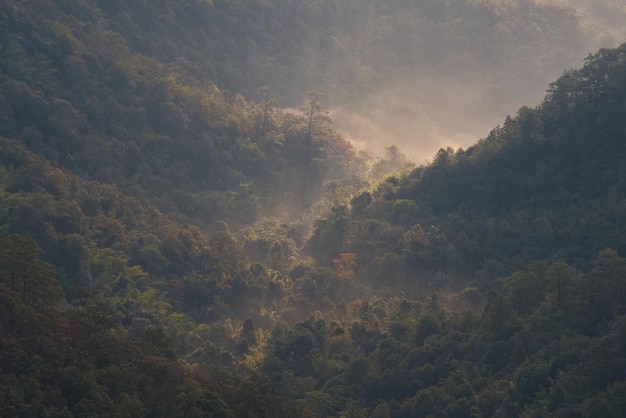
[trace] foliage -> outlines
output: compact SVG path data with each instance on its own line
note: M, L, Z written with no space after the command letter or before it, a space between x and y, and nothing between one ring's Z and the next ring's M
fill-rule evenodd
M567 72L552 85L543 103L535 109L522 107L515 118L507 118L504 124L466 150L441 149L430 163L416 168L407 175L389 177L372 191L352 200L352 217L340 228L341 234L332 245L325 244L323 248L334 252L333 259L341 252L355 252L360 260L368 260L362 268L377 269L384 257L396 272L404 270L421 282L441 272L461 287L470 279L473 284L488 286L494 275L507 275L538 260L566 261L576 268L590 268L589 261L599 250L610 247L622 255L626 250L619 228L624 200L622 190L625 149L620 139L623 131L624 67L625 46L611 50L602 50L588 58L583 68ZM319 221L311 242L316 243L321 236L331 236L325 230L327 223ZM399 232L382 235L378 231L391 231L395 228L404 230L400 239ZM528 298L527 290L519 290Z
M621 280L612 281L610 277L623 279L624 260L608 249L598 254L592 271L583 273L561 263L517 272L505 281L509 283L531 280L534 274L553 275L567 267L571 284L567 295L559 303L548 288L539 291L536 304L521 315L512 306L519 296L508 292L489 295L481 314L470 311L455 313L447 310L435 294L426 301L426 308L418 309L415 302L400 297L392 298L385 304L379 299L362 302L357 316L325 320L312 318L292 326L278 325L271 332L261 370L282 393L305 402L321 416L340 416L348 411L351 400L358 399L358 405L369 413L383 409L380 405L383 401L392 416L427 416L434 413L449 416L558 416L592 407L590 403L602 402L610 416L619 416L623 407L623 393L617 395L614 388L621 388L626 365L623 360L623 342L616 334L622 321L623 302L616 311L611 301L623 295ZM613 265L611 274L600 265ZM610 287L598 286L598 282L614 284ZM602 401L594 396L599 390ZM589 285L598 290L590 293Z
M258 218L267 211L288 211L289 207L307 208L328 180L339 179L346 174L361 174L351 145L328 125L317 127L314 139L309 129L299 129L308 123L305 117L279 111L267 89L262 103L249 102L239 95L232 96L200 77L203 71L191 71L189 60L198 58L188 45L180 48L179 59L162 55L163 51L172 49L181 39L176 32L164 37L149 37L150 33L173 26L160 19L162 14L193 20L200 41L209 42L201 19L214 20L215 7L206 2L166 3L154 8L117 2L116 6L90 1L74 6L38 3L26 5L8 4L2 14L2 40L7 46L0 54L2 111L1 136L18 139L29 149L68 171L103 182L115 184L119 190L181 217L206 226L221 219L240 224ZM141 30L146 39L139 40L137 30ZM128 13L140 18L131 22ZM119 21L108 19L121 13ZM302 158L306 147L307 162ZM297 192L307 190L306 197Z
M624 222L626 45L590 55L581 69L568 71L552 84L544 101L536 108L525 107L467 150L441 149L429 163L415 168L398 147L386 147L386 158L375 159L357 151L333 127L321 97L337 100L377 86L387 77L440 68L468 73L492 66L500 76L530 60L561 56L593 41L572 9L551 2L465 1L310 2L206 1L9 1L0 6L0 416L303 416L624 416L626 307ZM281 110L274 96L294 103L303 92L319 86L326 96L312 89L300 114ZM441 41L438 49L428 49L428 37Z
M84 306L68 308L44 315L21 301L21 295L2 282L0 289L2 316L0 346L2 354L0 361L0 408L3 416L127 416L131 417L154 416L191 417L229 417L241 415L243 405L250 407L255 403L255 416L269 416L284 417L306 414L306 410L279 398L257 384L263 379L249 370L246 375L229 376L219 371L203 371L177 361L162 330L151 327L140 341L135 340L107 313L105 306L90 303Z

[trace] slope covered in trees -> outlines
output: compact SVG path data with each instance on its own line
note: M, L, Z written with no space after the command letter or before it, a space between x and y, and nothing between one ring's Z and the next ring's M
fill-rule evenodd
M552 84L544 101L536 108L522 107L514 118L509 118L486 137L467 149L441 149L429 164L418 168L406 176L389 178L373 191L353 200L353 232L357 234L361 224L373 218L404 232L403 238L394 240L403 244L393 252L408 264L440 269L456 277L476 277L488 269L499 275L538 259L564 259L578 267L586 266L595 253L609 246L623 253L626 249L621 234L624 199L624 119L623 106L626 88L624 84L624 46L614 49L606 49L588 57L583 68L567 72ZM370 203L363 205L354 205L364 201Z
M25 5L9 2L3 5L2 19L1 86L0 107L2 111L0 136L19 139L30 151L41 155L57 166L98 181L115 184L124 192L169 212L178 212L194 221L207 225L216 220L250 222L267 210L276 211L303 206L302 198L312 200L319 197L324 182L363 173L362 163L350 145L323 120L311 125L303 115L285 113L279 109L271 91L258 103L246 101L242 96L224 94L207 79L187 70L183 64L143 54L133 41L112 29L116 21L107 20L94 2L36 3ZM127 11L138 18L143 15L129 7ZM310 196L294 198L304 188ZM155 40L182 39L164 35ZM324 108L316 108L315 121ZM192 59L181 52L180 59ZM185 24L178 20L175 28Z
M301 110L284 112L273 97L288 100L295 84L301 95L316 82L343 95L391 75L401 78L423 60L408 49L406 57L386 43L437 33L450 51L468 50L459 58L468 71L475 57L507 71L489 51L477 54L478 39L499 40L490 30L516 30L516 22L535 22L529 57L568 54L576 45L562 44L558 21L570 28L568 42L592 42L570 8L535 2L370 2L366 11L357 3L168 2L6 2L0 6L0 299L0 416L366 416L370 417L625 416L624 308L626 266L624 240L626 46L601 50L554 82L538 108L525 107L468 149L441 149L429 163L413 169L398 147L388 147L384 160L358 153L333 127L323 105L328 97L312 91ZM434 50L422 69L453 58ZM356 56L346 57L337 52L343 42ZM380 63L401 60L401 65L387 68ZM258 94L256 103L237 93ZM279 87L256 89L279 80ZM354 73L353 81L337 78Z
M76 90L59 96L87 117L87 123L104 123L123 144L147 123L159 125L158 134L169 134L185 127L199 135L198 129L225 127L216 108L209 124L197 113L210 103L179 103L191 92L169 87L174 82L194 90L206 88L207 83L217 85L222 90L260 101L264 94L257 88L268 85L283 105L298 106L311 88L325 94L327 105L337 110L337 117L353 136L371 145L382 137L391 138L421 160L445 138L463 137L468 144L467 132L481 133L521 103L538 100L545 85L565 68L579 65L581 57L600 46L613 46L624 37L623 9L610 0L588 2L583 0L566 5L560 2L523 0L511 1L363 1L261 2L256 0L228 1L180 1L142 2L94 1L41 3L5 2L3 16L5 73L20 80L31 77L34 85ZM134 138L140 150L144 149L139 138Z
M161 329L148 327L141 332L129 333L109 315L104 305L88 301L83 304L43 313L26 303L4 283L0 283L0 309L2 313L0 344L0 388L0 411L4 417L32 417L36 416L77 417L98 416L121 417L167 416L174 417L224 417L245 416L252 410L259 416L289 417L298 416L313 416L306 409L278 396L256 371L246 370L235 374L214 368L209 372L178 361L172 350L169 339Z
M404 175L389 177L375 188L354 198L351 207L336 208L330 217L318 222L307 247L319 262L328 263L340 253L354 255L356 276L377 289L377 296L346 306L337 304L329 322L311 319L286 331L273 331L261 369L282 391L307 400L322 416L336 414L339 408L368 416L621 416L624 412L624 354L619 330L624 319L625 261L619 254L624 254L624 162L626 151L623 141L626 61L626 45L589 56L583 68L567 72L551 86L543 103L534 110L526 107L467 150L442 149L430 163ZM309 349L285 355L283 344L296 344L301 335L310 335ZM416 304L409 295L425 302Z
M543 82L547 68L556 71L577 61L580 53L594 48L600 43L613 43L622 35L619 18L623 12L609 1L597 2L594 9L582 0L574 7L555 2L509 1L357 1L336 2L323 0L301 3L278 1L267 3L252 0L164 2L156 4L121 1L96 3L111 21L111 29L123 35L135 50L164 62L178 62L187 70L233 92L260 99L257 86L270 85L289 104L299 103L305 91L314 89L343 96L374 89L380 82L417 72L445 71L466 73L491 69L490 74L506 75L517 69L517 80L525 79L534 90L534 82ZM521 76L533 66L536 79ZM606 19L607 12L613 15L614 21Z
M265 2L245 0L234 2L162 2L158 4L132 4L123 1L99 3L114 32L121 34L137 50L162 62L174 62L188 74L210 80L228 91L260 100L259 85L270 86L281 101L290 106L299 104L309 88L323 92L341 127L370 150L382 153L381 140L400 145L421 162L441 146L453 143L465 146L522 103L540 100L544 87L566 68L579 65L584 54L599 47L613 47L625 36L623 7L609 0L572 2L520 0L512 1L336 1L320 0L306 3L285 1Z

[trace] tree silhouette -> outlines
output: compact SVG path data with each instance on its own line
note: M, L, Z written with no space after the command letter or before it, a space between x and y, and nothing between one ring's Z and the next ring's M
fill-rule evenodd
M303 207L308 206L310 197L310 177L312 157L312 145L316 137L319 133L321 127L330 123L328 112L321 103L320 99L322 94L316 91L309 91L307 105L300 109L304 116L305 120L305 128L306 128L304 140L305 146L304 157L304 161L303 198Z

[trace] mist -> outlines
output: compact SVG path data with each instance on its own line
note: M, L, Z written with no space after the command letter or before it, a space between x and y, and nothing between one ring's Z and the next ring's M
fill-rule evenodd
M514 116L521 106L534 107L540 105L550 85L568 69L580 67L588 55L600 48L613 48L626 40L626 6L610 1L577 0L566 3L555 1L534 2L536 23L544 20L540 37L530 29L515 26L512 13L521 13L524 2L509 3L510 12L503 9L496 13L490 36L479 57L463 50L458 41L446 45L445 37L432 36L432 43L423 42L420 47L412 46L405 50L406 54L421 55L423 59L413 59L410 67L383 60L372 61L366 51L346 53L344 42L335 56L335 68L345 68L347 74L359 73L364 68L385 68L384 76L363 88L363 84L356 83L358 91L351 100L337 100L331 91L328 98L334 126L359 149L376 156L384 156L384 148L393 145L400 147L417 165L429 161L441 147L466 148L485 136L508 116ZM392 49L397 62L403 62L402 49ZM468 38L467 42L476 49L480 41ZM407 45L398 40L391 43Z
M359 149L376 156L383 156L385 147L392 145L400 147L417 164L429 161L440 148L466 148L485 136L509 115L513 116L522 105L533 107L539 105L550 83L561 74L554 71L544 74L539 81L536 76L528 80L513 79L488 81L475 74L463 77L439 76L432 74L409 80L388 83L363 99L356 104L335 107L330 110L334 126L340 131Z

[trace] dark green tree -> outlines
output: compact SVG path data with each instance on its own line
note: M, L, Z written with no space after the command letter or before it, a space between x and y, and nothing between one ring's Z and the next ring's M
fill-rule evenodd
M42 250L35 240L17 234L13 234L0 240L0 280L8 284L15 292L20 292L22 302L39 308L42 313L49 304L62 298L62 291L53 267L50 263L43 261L40 257Z

